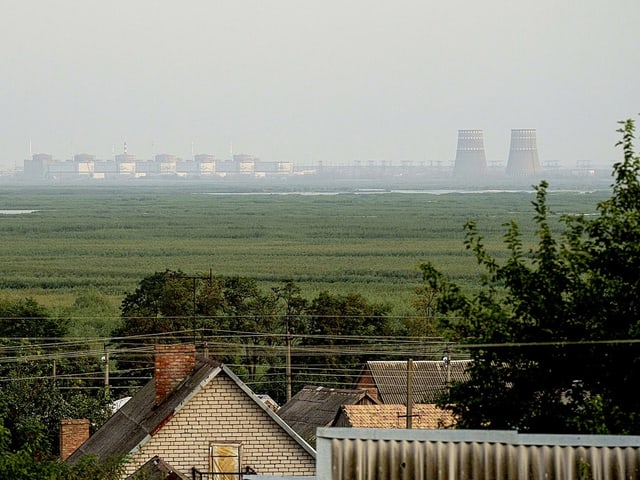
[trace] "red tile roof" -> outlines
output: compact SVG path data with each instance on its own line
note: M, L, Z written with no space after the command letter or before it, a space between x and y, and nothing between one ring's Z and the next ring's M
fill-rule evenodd
M383 404L379 405L343 405L333 426L343 426L392 429L399 428L406 428L406 406L395 404ZM440 409L434 404L414 404L412 408L412 428L419 429L437 429L452 428L455 422L453 416L449 411Z

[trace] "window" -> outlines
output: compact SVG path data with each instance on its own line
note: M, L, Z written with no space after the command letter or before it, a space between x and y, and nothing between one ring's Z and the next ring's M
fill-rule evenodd
M217 480L236 480L240 478L241 458L241 445L236 443L212 443L210 446L210 471L214 474L213 478Z

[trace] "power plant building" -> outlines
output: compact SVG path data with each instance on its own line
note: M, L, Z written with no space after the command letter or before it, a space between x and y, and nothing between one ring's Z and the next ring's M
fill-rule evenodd
M470 130L459 130L456 155L453 172L455 176L462 176L471 177L485 174L487 167L486 159L483 136L483 130L475 129Z
M24 161L24 173L27 178L46 178L49 174L49 168L54 162L52 155L43 153L33 154L32 158Z
M126 153L126 146L125 148L125 152L121 154L116 155L115 159L117 167L117 175L133 176L136 172L136 159L135 155L130 154Z
M511 140L506 173L512 176L524 176L535 175L541 172L541 166L538 155L536 133L536 129L511 129Z
M156 173L163 175L176 175L176 169L178 158L174 155L168 154L159 154L155 155Z
M80 153L73 156L73 162L75 165L75 170L78 175L85 176L93 176L95 169L95 156L90 154L84 153Z
M213 175L216 171L216 160L214 155L208 154L196 154L194 157L195 162L199 165L199 174L204 176L208 176Z

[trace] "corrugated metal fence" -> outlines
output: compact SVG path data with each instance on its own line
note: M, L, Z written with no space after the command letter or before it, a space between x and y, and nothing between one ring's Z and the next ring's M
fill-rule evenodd
M393 430L342 428L325 428L317 431L317 480L569 480L589 480L640 479L640 436L608 436L526 435L504 431L436 430Z

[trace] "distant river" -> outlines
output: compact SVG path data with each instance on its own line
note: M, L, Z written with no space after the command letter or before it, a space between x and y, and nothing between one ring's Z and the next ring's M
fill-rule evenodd
M0 215L10 215L27 214L37 212L37 210L0 210Z
M267 192L201 192L202 195L228 196L237 195L247 196L258 195L274 196L279 195L323 196L328 196L348 194L388 194L392 193L401 194L424 194L433 195L458 194L481 194L504 193L523 193L532 194L536 192L531 189L497 189L475 190L434 189L424 190L368 189L349 191L285 191L281 192L277 191ZM548 189L548 193L577 193L581 194L594 193L595 190L574 190L570 189L560 190L554 190Z

